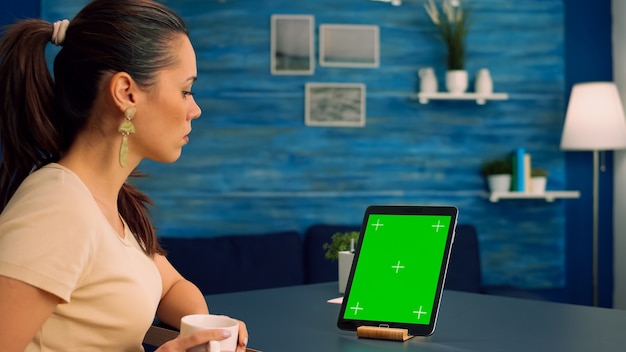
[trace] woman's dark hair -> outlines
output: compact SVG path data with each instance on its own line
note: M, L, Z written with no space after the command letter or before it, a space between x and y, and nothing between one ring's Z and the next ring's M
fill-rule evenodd
M138 85L147 88L155 83L157 71L174 64L171 41L181 34L190 35L182 19L169 9L153 0L95 0L82 9L70 23L61 49L54 60L54 81L45 62L45 48L52 38L53 27L51 23L37 19L23 20L7 28L0 44L0 96L2 100L0 111L0 212L4 208L20 184L29 173L51 162L56 162L68 149L78 132L86 127L103 75L108 73L123 72L130 74ZM118 210L148 254L163 253L149 218L148 205L152 204L148 197L126 182L118 195Z

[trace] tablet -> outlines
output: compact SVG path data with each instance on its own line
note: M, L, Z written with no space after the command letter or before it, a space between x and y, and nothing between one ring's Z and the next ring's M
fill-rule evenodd
M448 206L371 206L366 209L354 258L337 324L340 329L355 330L361 326L373 326L408 329L410 335L419 336L430 336L434 331L456 225L458 211L456 207Z

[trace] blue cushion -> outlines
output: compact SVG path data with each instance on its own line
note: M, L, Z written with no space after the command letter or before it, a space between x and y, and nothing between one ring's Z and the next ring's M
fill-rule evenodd
M482 293L482 279L480 258L479 245L476 230L472 225L459 224L456 228L455 239L452 247L446 279L444 288L454 290L478 293Z
M276 233L252 235L241 235L214 237L196 237L192 238L166 237L160 238L160 242L167 253L167 258L183 276L198 286L204 295L285 286L299 285L304 283L303 274L302 243L301 237L297 231L288 231Z
M446 281L445 288L449 289L469 292L489 294L528 299L545 300L542 295L524 289L511 286L483 286L482 281L480 255L480 247L476 231L474 227L470 225L458 225L456 229L456 236L452 249Z

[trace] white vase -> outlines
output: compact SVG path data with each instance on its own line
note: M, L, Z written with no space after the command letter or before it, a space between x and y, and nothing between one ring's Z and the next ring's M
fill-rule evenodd
M545 193L546 190L547 178L542 176L538 176L534 177L531 177L530 184L530 192L534 194L540 194Z
M511 188L511 174L500 174L498 175L489 175L487 178L488 185L490 192L509 192Z
M349 276L352 265L352 262L354 258L354 253L349 251L338 251L338 283L339 293L342 294L346 291L345 290Z
M475 84L475 92L481 94L485 94L485 95L493 93L493 82L489 70L485 68L478 70L476 75Z
M446 87L448 91L453 94L461 94L465 93L468 87L468 74L466 70L448 70L446 73Z
M420 78L420 92L425 93L436 93L438 89L438 84L436 76L433 67L426 67L419 69L418 74Z

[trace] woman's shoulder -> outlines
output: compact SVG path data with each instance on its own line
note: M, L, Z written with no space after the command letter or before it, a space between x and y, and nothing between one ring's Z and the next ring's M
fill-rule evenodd
M16 192L24 192L29 193L35 190L46 190L52 193L62 193L66 196L91 196L88 189L76 174L69 169L59 164L51 163L35 171L26 177Z
M5 208L5 212L15 208L22 210L35 211L45 209L55 209L59 212L72 212L72 215L84 215L86 211L94 210L95 202L88 189L82 182L79 177L70 170L58 164L49 164L35 171L25 178Z

